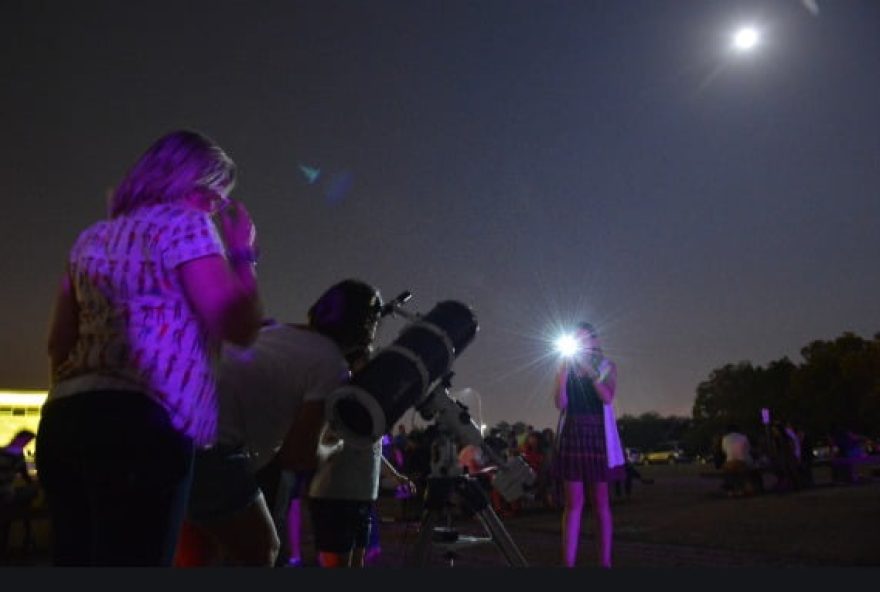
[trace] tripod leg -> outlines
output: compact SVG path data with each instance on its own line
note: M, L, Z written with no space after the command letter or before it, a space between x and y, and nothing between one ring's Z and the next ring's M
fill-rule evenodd
M427 509L423 513L423 517L420 525L413 555L410 561L411 566L420 567L427 565L427 561L430 553L433 534L435 525L437 521L437 512Z
M426 566L428 559L436 525L444 513L444 509L448 506L450 496L456 483L456 479L441 477L429 477L426 487L424 509L413 556L409 563L414 566Z
M508 564L515 567L527 567L528 564L525 558L492 508L488 506L476 512L485 529L507 560Z
M464 478L457 481L457 490L461 495L464 502L469 508L480 520L484 528L501 551L511 566L526 567L527 563L525 558L512 539L490 504L487 495L476 480L468 478Z

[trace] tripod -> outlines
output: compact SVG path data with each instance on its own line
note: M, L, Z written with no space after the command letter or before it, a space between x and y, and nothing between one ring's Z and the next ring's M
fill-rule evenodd
M412 561L413 566L425 566L430 553L430 546L439 534L443 543L460 545L487 542L494 542L511 566L526 567L528 563L512 539L492 507L486 494L476 478L461 474L461 468L455 464L456 459L448 453L456 449L448 436L441 433L439 437L440 462L433 465L427 484L424 509ZM461 537L451 527L451 519L447 511L451 506L451 498L455 493L467 509L477 516L489 538ZM448 521L445 530L436 528L437 524L445 515ZM450 550L446 556L452 567L456 554Z

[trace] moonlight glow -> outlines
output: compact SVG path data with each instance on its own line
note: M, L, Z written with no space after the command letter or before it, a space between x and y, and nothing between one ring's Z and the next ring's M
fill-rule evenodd
M753 27L743 27L736 31L733 37L733 45L736 50L743 52L750 51L758 44L760 37L759 32Z

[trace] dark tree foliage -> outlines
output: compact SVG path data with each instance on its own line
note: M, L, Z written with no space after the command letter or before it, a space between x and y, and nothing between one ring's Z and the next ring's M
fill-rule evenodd
M797 366L786 358L769 363L766 367L757 367L748 362L727 365L712 371L707 380L699 384L693 408L693 426L686 439L699 450L709 450L714 437L723 432L727 424L734 423L752 437L758 437L763 431L760 410L765 407L771 410L771 420L790 420L814 439L819 439L840 429L850 429L873 437L880 433L880 332L868 341L848 331L833 341L814 341L800 351L804 361Z
M667 442L678 442L688 449L686 436L690 430L691 422L689 418L674 416L663 417L653 411L638 416L624 415L618 418L618 429L622 443L625 447L634 447L646 451L654 450L658 445Z

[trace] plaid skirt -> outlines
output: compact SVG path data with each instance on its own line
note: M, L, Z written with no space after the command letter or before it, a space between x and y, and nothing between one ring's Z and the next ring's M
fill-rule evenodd
M557 442L553 474L556 479L564 481L581 481L588 484L621 480L626 476L623 465L610 469L608 466L603 415L567 415L557 438Z

